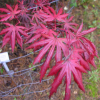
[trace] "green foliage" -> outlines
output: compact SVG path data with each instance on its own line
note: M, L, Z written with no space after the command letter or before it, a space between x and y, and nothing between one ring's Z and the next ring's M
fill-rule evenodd
M91 72L89 72L90 78L89 76L89 81L88 79L89 84L86 85L86 90L87 88L90 92L89 93L89 95L93 97L97 97L98 92L98 88L97 83L98 82L100 78L99 77L99 69L95 70Z
M99 77L99 73L98 69L96 70L95 70L91 72L89 72L90 77L89 80L91 80L95 82L97 82L100 78Z
M99 11L97 10L92 10L90 13L94 15L95 18L94 19L92 22L92 25L89 25L89 28L91 28L95 27L100 28L100 23L99 25L100 21L100 20L97 20L97 19L99 16Z
M0 69L0 70L1 75L4 71L4 68L2 66Z
M90 3L94 0L79 0L80 3L78 4L81 5Z
M89 28L95 27L97 25L97 21L95 19L92 23L92 25L89 25Z
M17 100L15 97L14 100Z
M48 91L47 94L48 95L50 95Z
M83 100L82 97L83 94L81 93L79 93L78 98L77 96L76 100Z
M86 3L91 0L81 0L82 5L84 3Z
M32 68L32 71L36 70L35 66L31 63L29 66L29 68Z
M75 99L77 100L81 100L81 97L79 96Z
M97 9L92 10L93 14L94 12L95 17L97 17L99 13Z
M86 89L89 89L90 90L89 95L93 97L97 97L98 91L97 84L94 82L91 83L93 84L86 85Z
M78 6L83 6L86 10L88 7L88 5L92 5L90 6L95 7L95 6L96 5L92 4L93 0L78 0L79 2L78 1Z
M70 6L72 7L74 7L72 6L77 7L77 5L76 0L71 0L71 2Z
M43 62L47 59L44 58L40 61Z
M63 97L65 95L65 91L63 91L62 93Z

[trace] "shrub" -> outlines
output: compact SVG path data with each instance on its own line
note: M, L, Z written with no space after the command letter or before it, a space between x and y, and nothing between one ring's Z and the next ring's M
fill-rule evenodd
M77 30L77 28L78 24L72 22L73 18L73 16L68 19L68 13L63 13L63 8L59 9L58 13L57 14L53 8L49 6L50 4L49 0L32 0L28 1L22 0L17 0L17 4L12 7L10 5L6 4L7 8L0 8L0 11L5 13L0 15L1 20L0 21L8 27L4 29L0 32L0 35L4 34L2 47L6 45L9 42L12 48L12 52L14 52L15 45L16 41L22 48L23 43L23 39L26 39L25 43L30 43L32 44L25 49L33 49L34 51L38 49L42 48L36 58L34 59L33 64L39 63L43 58L43 56L47 54L46 58L42 66L41 65L40 78L40 82L44 76L45 75L47 70L50 66L50 62L52 59L54 54L55 60L55 64L50 71L48 75L49 76L53 76L54 74L55 78L53 84L51 85L50 96L55 92L61 83L64 76L66 85L65 92L65 100L69 100L70 96L71 75L72 73L75 81L78 85L81 90L85 92L85 90L82 81L82 73L87 73L87 71L91 70L90 68L90 64L96 67L94 61L94 56L98 57L97 51L95 45L89 40L83 37L89 33L93 32L97 28L91 28L87 30L82 30L83 26L83 21ZM10 21L13 20L14 24L10 24L10 22L5 23L5 21Z

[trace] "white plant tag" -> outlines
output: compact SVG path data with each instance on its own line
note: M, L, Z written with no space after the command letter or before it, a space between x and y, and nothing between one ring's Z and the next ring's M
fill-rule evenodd
M6 63L6 62L10 62L8 52L3 52L5 53L0 53L0 64L1 62L3 66L6 71L10 77L12 77L14 73L14 71L13 70L9 70L9 68Z
M3 52L5 53L0 53L0 63L5 62L9 62L10 61L9 58L8 52Z

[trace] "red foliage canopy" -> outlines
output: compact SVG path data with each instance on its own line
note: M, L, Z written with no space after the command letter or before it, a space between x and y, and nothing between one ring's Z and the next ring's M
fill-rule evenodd
M1 13L2 12L3 12L7 13L5 14L0 15L1 20L0 21L7 21L8 19L12 20L13 19L16 23L16 19L20 22L20 26L16 25L13 25L9 23L4 23L7 27L0 32L0 35L5 34L3 41L2 47L8 43L9 42L10 42L12 49L12 51L14 51L16 39L18 43L22 48L23 40L23 36L27 37L26 39L26 43L33 43L26 49L34 49L34 50L38 49L42 47L42 48L36 58L34 59L33 64L39 63L47 53L46 59L41 67L40 76L40 80L42 80L42 79L46 73L47 70L50 66L50 62L54 55L55 59L55 64L49 73L48 76L55 76L55 78L50 91L50 96L55 92L61 83L64 76L65 78L66 87L65 92L66 90L65 96L65 100L69 100L70 96L70 87L69 89L71 82L71 75L72 73L75 81L78 85L81 90L85 92L85 90L82 81L82 73L86 73L89 70L91 70L89 64L92 64L95 68L94 57L96 56L98 57L97 51L95 45L89 40L83 36L87 34L92 32L97 29L96 28L92 28L87 30L82 31L83 23L80 25L79 29L74 28L79 25L78 24L71 22L73 18L73 16L68 19L67 17L70 14L64 13L62 8L60 8L57 14L53 8L49 6L43 6L49 3L49 0L31 0L33 6L34 12L33 10L31 14L31 9L29 6L30 3L27 4L29 5L25 5L25 0L18 0L19 4L19 7L16 3L14 10L10 7L12 6L6 4L7 8L8 9L2 8L0 8ZM25 22L27 22L29 28L26 28L27 25L23 26L21 19ZM35 7L36 4L39 7Z

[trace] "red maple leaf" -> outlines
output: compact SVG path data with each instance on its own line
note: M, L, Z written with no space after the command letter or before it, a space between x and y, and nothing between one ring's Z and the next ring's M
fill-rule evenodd
M20 13L21 10L18 10L18 5L16 3L14 10L12 9L10 5L6 4L6 7L9 9L1 8L0 7L0 11L3 12L4 12L8 14L4 14L0 15L0 18L2 18L0 21L7 21L9 18L10 20L14 19L15 15Z
M48 34L46 35L55 34L53 35L57 36L57 33L52 30L47 28L45 25L41 24L40 23L40 27L37 26L36 28L36 25L32 24L34 25L31 31L31 33L29 37L32 37L27 39L30 40L26 43L30 43L37 40L37 39L42 38L42 34ZM31 36L34 35L33 37Z
M37 35L36 30L41 29L41 26L36 24L37 23L31 23L32 26L28 29L26 31L29 35L26 39L26 43L30 43L35 41L42 36L40 35L42 34L38 34Z
M57 33L53 31L53 30L46 27L45 25L41 24L40 23L41 28L36 30L35 33L36 33L40 34L38 33L48 34L48 35L52 33L53 34L56 36L57 36Z
M52 58L55 48L57 48L55 57L56 61L57 62L61 60L62 58L62 52L61 54L62 50L65 56L67 56L67 54L68 50L66 44L63 44L66 42L66 38L58 38L53 36L52 33L50 35L42 34L42 36L45 36L43 37L48 38L34 43L32 44L28 47L27 48L27 49L34 48L37 46L44 46L42 50L40 51L38 55L34 60L33 64L35 64L41 61L41 60L48 50L49 50L49 52L46 59L44 63L41 67L41 71L40 74L41 72L40 81L42 79L46 72L46 71L49 67L50 62Z
M79 48L83 48L81 49L85 50L84 56L87 61L91 62L91 63L94 67L95 65L93 60L96 55L98 58L98 55L95 45L89 40L84 37L83 36L89 33L94 31L96 28L92 28L88 30L85 30L81 32L83 25L83 23L82 23L77 31L76 36L76 40L75 45L79 46L77 47ZM92 60L91 58L92 56Z
M35 0L31 0L29 1L28 2L28 8L32 9L30 8L34 9L35 8L31 8L35 6L35 2L34 4Z
M21 9L20 13L17 15L18 19L18 21L19 19L21 23L22 21L22 25L23 23L27 28L32 20L31 19L31 14L29 14L30 10L27 10L27 8L25 4L24 6L24 1L22 0L23 1L18 1L19 3L19 9Z
M32 20L35 20L37 24L41 24L39 23L44 22L44 18L43 20L44 17L41 15L43 12L41 9L35 12L34 13L32 17Z
M73 58L77 58L75 59L79 60L81 67L82 65L85 69L90 71L91 70L89 66L89 62L84 59L84 56L81 55L84 55L84 52L87 52L83 49L79 49L75 47L74 46L73 54L70 56ZM80 51L81 53L82 54L79 53Z
M49 5L49 0L36 0L36 4L35 2L36 7L40 7L41 8L46 5Z
M26 36L28 36L26 32L24 31L25 27L21 26L16 26L15 24L15 26L11 24L7 23L3 23L7 26L10 26L8 27L7 28L2 30L0 33L0 35L5 34L6 34L3 39L3 42L2 47L8 43L10 40L11 44L10 42L12 49L12 53L14 50L16 38L18 43L22 48L23 41L21 36L20 35L20 34Z
M43 7L44 13L40 14L41 15L44 17L44 21L50 21L57 20L63 22L65 21L65 18L69 15L67 14L61 14L63 13L63 9L61 7L59 10L57 14L56 14L55 10L51 7L46 8L48 7Z
M70 31L76 32L77 30L71 26L75 26L75 27L79 25L75 23L71 23L70 21L72 21L73 17L74 16L70 17L69 19L65 19L64 26L64 28L67 32Z
M41 28L39 24L38 26L36 23L30 23L31 25L31 27L26 30L30 35L32 33L33 34L36 30Z
M82 31L82 28L83 28L83 21L76 33L77 39L78 37L81 37L89 33L93 32L94 30L96 30L96 28L91 28L87 30ZM82 31L82 32L81 31Z
M82 81L82 76L81 74L82 72L85 73L87 72L83 66L81 65L80 64L80 60L78 60L74 55L74 57L73 59L73 55L79 53L78 48L77 51L73 51L73 53L68 56L70 57L64 60L66 61L61 61L56 64L51 70L48 75L49 76L55 75L58 74L55 78L53 83L52 86L51 90L50 91L50 98L51 96L55 91L56 93L56 91L58 87L61 83L64 76L65 76L66 89L65 90L65 100L69 100L70 98L70 92L71 78L71 73L73 74L75 82L78 84L79 88L85 92L85 91Z

